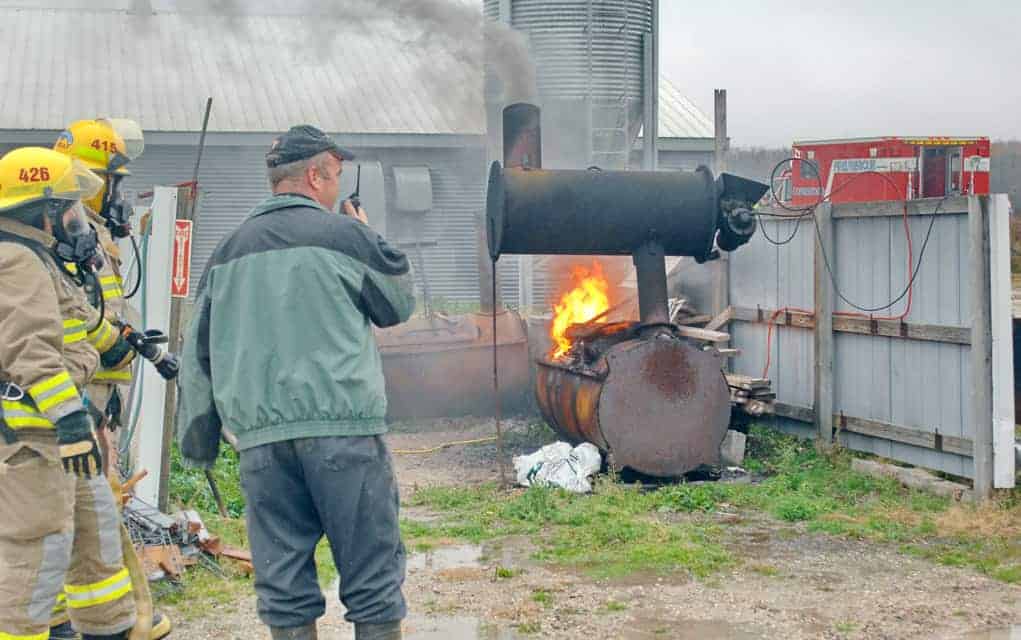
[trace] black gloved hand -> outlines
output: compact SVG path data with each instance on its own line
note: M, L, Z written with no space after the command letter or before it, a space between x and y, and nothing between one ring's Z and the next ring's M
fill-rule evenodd
M117 369L126 366L134 357L134 350L131 344L122 335L112 347L100 356L100 360L103 367L107 369Z
M92 477L101 475L103 466L99 447L94 435L92 417L84 410L79 410L65 416L56 422L57 440L61 459L66 472L88 479Z
M175 354L168 352L162 352L162 358L155 362L155 366L159 374L166 380L172 380L177 377L179 370L179 361Z
M166 338L160 331L148 331L144 333L139 332L127 324L122 324L122 335L135 351L154 364L158 372L164 379L169 380L176 378L179 370L179 363L177 358L174 354L165 352L158 346L157 342L167 342Z
M122 335L128 344L137 352L148 360L152 361L157 358L161 350L157 345L146 342L146 338L145 334L136 330L132 327L125 323L122 328Z

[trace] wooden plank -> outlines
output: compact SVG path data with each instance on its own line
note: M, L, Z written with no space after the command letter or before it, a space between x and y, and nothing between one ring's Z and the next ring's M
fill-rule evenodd
M733 317L734 309L732 306L727 306L724 310L706 324L704 328L708 330L715 331L720 329L730 322Z
M993 432L991 302L989 215L990 202L988 196L970 196L969 201L968 232L969 242L969 268L973 298L972 303L972 330L970 355L971 373L971 410L969 418L974 443L973 466L974 491L977 499L986 500L991 496L993 485Z
M727 373L725 375L728 385L743 387L750 389L766 389L770 388L771 384L770 380L765 378L756 378L739 374Z
M827 255L835 259L832 208L831 203L824 203L816 208L815 219L819 239L814 244L814 302L815 308L813 405L816 409L816 426L819 445L824 450L832 447L833 435L834 375L834 348L833 317L834 299L833 285L824 262Z
M893 320L878 320L835 313L833 317L833 331L865 335L873 335L914 340L966 345L971 344L971 330L966 327L905 322ZM814 314L797 311L782 311L778 315L774 309L735 306L733 320L754 323L770 323L779 326L789 326L814 330L815 324Z
M833 219L839 219L886 217L902 217L904 213L904 203L900 201L880 201L882 202L846 203L833 205ZM929 198L910 200L907 205L909 216L952 215L962 215L968 211L967 197L961 196L945 198Z
M925 448L952 453L964 456L971 456L973 451L973 443L967 439L939 435L933 432L868 419L838 414L834 414L833 419L838 433L842 431ZM808 423L815 423L815 413L812 409L780 402L775 402L774 406L776 415Z
M810 423L814 423L814 412L812 409L780 402L774 403L775 415L803 422Z
M674 324L686 326L690 325L703 324L709 322L713 317L709 315L694 315L696 316L691 316L674 320Z
M722 332L708 330L694 327L680 326L676 326L675 329L678 334L684 337L716 343L723 343L730 341L730 334Z

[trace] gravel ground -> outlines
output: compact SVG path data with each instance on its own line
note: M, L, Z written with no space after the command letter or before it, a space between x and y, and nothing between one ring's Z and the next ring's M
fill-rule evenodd
M529 559L533 548L527 539L513 538L480 547L454 545L411 557L405 590L412 614L405 624L405 637L416 639L596 638L656 638L741 640L751 638L818 639L1021 638L1021 587L996 582L969 569L945 567L899 553L891 546L820 535L755 513L719 514L730 548L744 559L736 568L700 582L681 576L639 575L616 581L598 581L568 570L540 566ZM495 445L452 447L427 455L395 455L397 471L404 495L419 486L472 483L498 479ZM196 639L269 639L269 635L257 620L253 596L212 614L180 625L175 636ZM414 429L400 425L387 439L394 450L414 449L488 435L493 425L477 420L429 422ZM354 638L333 592L327 616L319 622L322 640ZM511 453L533 450L542 436L522 421L509 421ZM521 574L509 579L496 579L496 566L520 568ZM550 592L548 603L533 600L535 590ZM429 513L408 509L405 517L428 519ZM1013 623L1020 626L1013 636L1008 629Z

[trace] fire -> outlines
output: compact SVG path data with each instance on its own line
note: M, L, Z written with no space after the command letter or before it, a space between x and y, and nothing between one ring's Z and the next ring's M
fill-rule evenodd
M609 300L608 295L609 285L598 262L593 262L591 268L578 266L572 269L571 280L574 287L562 296L560 302L554 305L554 315L551 331L551 336L555 345L552 354L553 358L561 357L570 349L572 342L566 335L568 328L575 324L589 322L609 309ZM607 318L601 317L596 322L605 323Z

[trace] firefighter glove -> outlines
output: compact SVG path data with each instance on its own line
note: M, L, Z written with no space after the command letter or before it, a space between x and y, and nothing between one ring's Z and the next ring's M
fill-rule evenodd
M87 479L101 474L103 467L99 447L94 435L92 419L84 409L67 415L57 421L56 426L58 447L65 471Z
M110 370L116 370L124 367L133 359L135 351L132 344L122 335L117 340L113 346L107 351L101 354L100 360L103 367Z
M166 380L172 380L176 378L180 368L178 359L175 354L168 352L164 352L160 351L161 358L154 362L156 368L160 375Z

